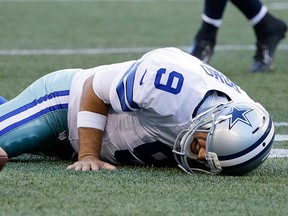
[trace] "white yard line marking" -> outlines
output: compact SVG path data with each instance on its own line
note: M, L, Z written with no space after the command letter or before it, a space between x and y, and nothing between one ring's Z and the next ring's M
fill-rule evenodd
M288 8L288 2L275 2L271 3L267 3L267 5L269 9L278 10L287 10Z
M144 53L161 47L133 47L129 48L125 47L127 48L105 48L83 49L30 49L16 50L18 49L12 50L0 50L0 55L10 55L14 56L19 55L83 55L110 54L133 53ZM253 45L219 45L215 47L217 51L232 51L251 50L255 50L255 46ZM280 45L279 44L278 50L288 50L288 45L284 44ZM186 47L183 46L179 48L185 51L188 50L188 46Z
M139 47L137 48L105 48L85 49L42 49L22 50L0 50L0 55L51 55L80 55L87 54L85 55L105 54L111 54L132 53L143 53L158 48L156 47Z
M288 141L288 134L276 134L275 137L275 139L273 140L278 141Z
M284 127L288 127L288 122L274 122L274 126L277 127L283 126Z
M272 149L269 156L267 157L272 158L287 158L288 156L288 149Z

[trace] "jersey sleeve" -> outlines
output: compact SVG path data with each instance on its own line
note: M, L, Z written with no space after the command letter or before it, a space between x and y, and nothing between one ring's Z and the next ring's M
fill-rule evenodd
M107 65L99 66L90 70L95 70L93 82L93 89L95 93L104 103L108 104L112 103L110 101L109 95L111 90L111 86L113 82L120 75L124 73L127 69L134 61L129 61L121 63L116 63L111 65Z

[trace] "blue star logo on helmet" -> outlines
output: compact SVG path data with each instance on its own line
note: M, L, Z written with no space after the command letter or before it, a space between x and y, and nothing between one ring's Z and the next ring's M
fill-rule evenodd
M232 114L231 115L231 116L229 120L229 129L231 129L238 121L239 123L239 121L244 123L252 127L252 126L249 120L246 115L247 114L253 110L254 109L241 109L235 106L235 108L234 106L232 110L228 115Z

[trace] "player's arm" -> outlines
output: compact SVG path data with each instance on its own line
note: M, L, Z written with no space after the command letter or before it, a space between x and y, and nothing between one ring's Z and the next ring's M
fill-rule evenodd
M71 165L67 167L69 169L80 170L84 171L91 170L97 171L101 169L107 169L112 170L116 169L114 166L108 163L101 161L100 156L102 141L103 133L105 126L109 107L97 96L93 90L93 77L90 77L85 83L83 89L80 106L80 110L78 114L78 122L79 144L79 148L78 161Z

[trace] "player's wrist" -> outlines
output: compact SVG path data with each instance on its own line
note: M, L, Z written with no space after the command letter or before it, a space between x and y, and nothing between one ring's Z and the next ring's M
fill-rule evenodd
M80 127L87 128L91 128L98 129L102 131L104 131L106 125L107 117L107 116L101 114L88 111L79 111L77 115L77 128L82 128Z
M79 154L78 159L79 160L96 160L94 159L99 160L99 156L97 154L89 153L82 153L84 154Z

